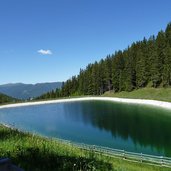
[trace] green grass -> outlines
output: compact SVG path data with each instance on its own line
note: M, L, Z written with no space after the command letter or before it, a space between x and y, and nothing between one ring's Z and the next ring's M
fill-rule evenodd
M118 171L167 171L170 169L158 166L151 166L144 163L139 163L129 162L125 160L112 157L108 157L101 154L97 154L91 151L85 151L80 149L76 147L71 144L62 143L56 140L49 139L21 132L0 125L0 157L7 157L11 159L13 163L21 167L27 171L55 171L60 170L64 171L81 170L98 170L107 171L109 170Z
M117 92L115 93L112 91L105 92L103 95L100 96L114 97L125 98L138 99L142 99L157 100L171 102L171 88L152 88L146 87L148 88L145 88L134 90L130 92L123 91L121 92ZM42 99L37 100L37 99L31 101L42 101L51 100L64 99L68 99L77 98L95 96L93 95L82 95L78 96L75 96L63 97L47 99ZM94 97L99 97L98 95Z
M124 98L141 99L148 99L164 101L171 102L171 88L145 88L141 89L138 89L130 92L126 92L124 91L116 93L112 92L106 92L103 96L115 97Z

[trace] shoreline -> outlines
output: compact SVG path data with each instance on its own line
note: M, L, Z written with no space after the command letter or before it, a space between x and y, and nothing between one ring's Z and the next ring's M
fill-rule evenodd
M47 104L61 103L72 102L81 101L96 100L105 101L118 102L123 103L138 104L154 106L159 107L166 109L167 109L171 110L171 102L167 102L155 100L137 99L122 98L108 97L81 97L79 98L63 99L49 100L45 101L27 102L22 103L10 104L0 106L0 109L11 108L19 107L30 106L40 105Z

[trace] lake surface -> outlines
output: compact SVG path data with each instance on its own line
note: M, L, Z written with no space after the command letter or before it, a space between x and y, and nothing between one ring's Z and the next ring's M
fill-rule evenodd
M50 137L54 137L69 140L75 142L97 145L118 149L134 152L138 152L148 154L167 156L171 157L171 111L156 107L152 107L145 105L139 105L123 103L103 101L99 101L82 101L61 103L41 105L20 107L4 109L0 109L0 123L11 124L22 130L41 134Z

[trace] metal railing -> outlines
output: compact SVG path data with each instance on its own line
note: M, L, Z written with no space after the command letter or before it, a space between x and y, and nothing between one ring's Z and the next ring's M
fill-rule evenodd
M81 149L89 151L103 155L107 155L107 156L120 158L125 160L129 160L130 161L144 163L159 166L167 167L171 168L171 158L169 157L159 156L151 155L140 153L130 152L123 150L116 149L105 147L94 145L89 145L82 143L77 143L65 140L61 140L60 138L60 142L61 141L68 144L72 145Z

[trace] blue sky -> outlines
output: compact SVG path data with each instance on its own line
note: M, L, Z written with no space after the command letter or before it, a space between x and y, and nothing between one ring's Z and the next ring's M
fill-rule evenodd
M117 50L125 48L133 42L138 40L142 40L144 36L148 38L150 35L155 34L162 29L165 29L167 23L171 21L171 0L0 0L0 62L0 84L15 82L33 83L42 82L64 81L72 76L79 73L80 68L85 68L88 63L97 61L109 54L113 53Z

